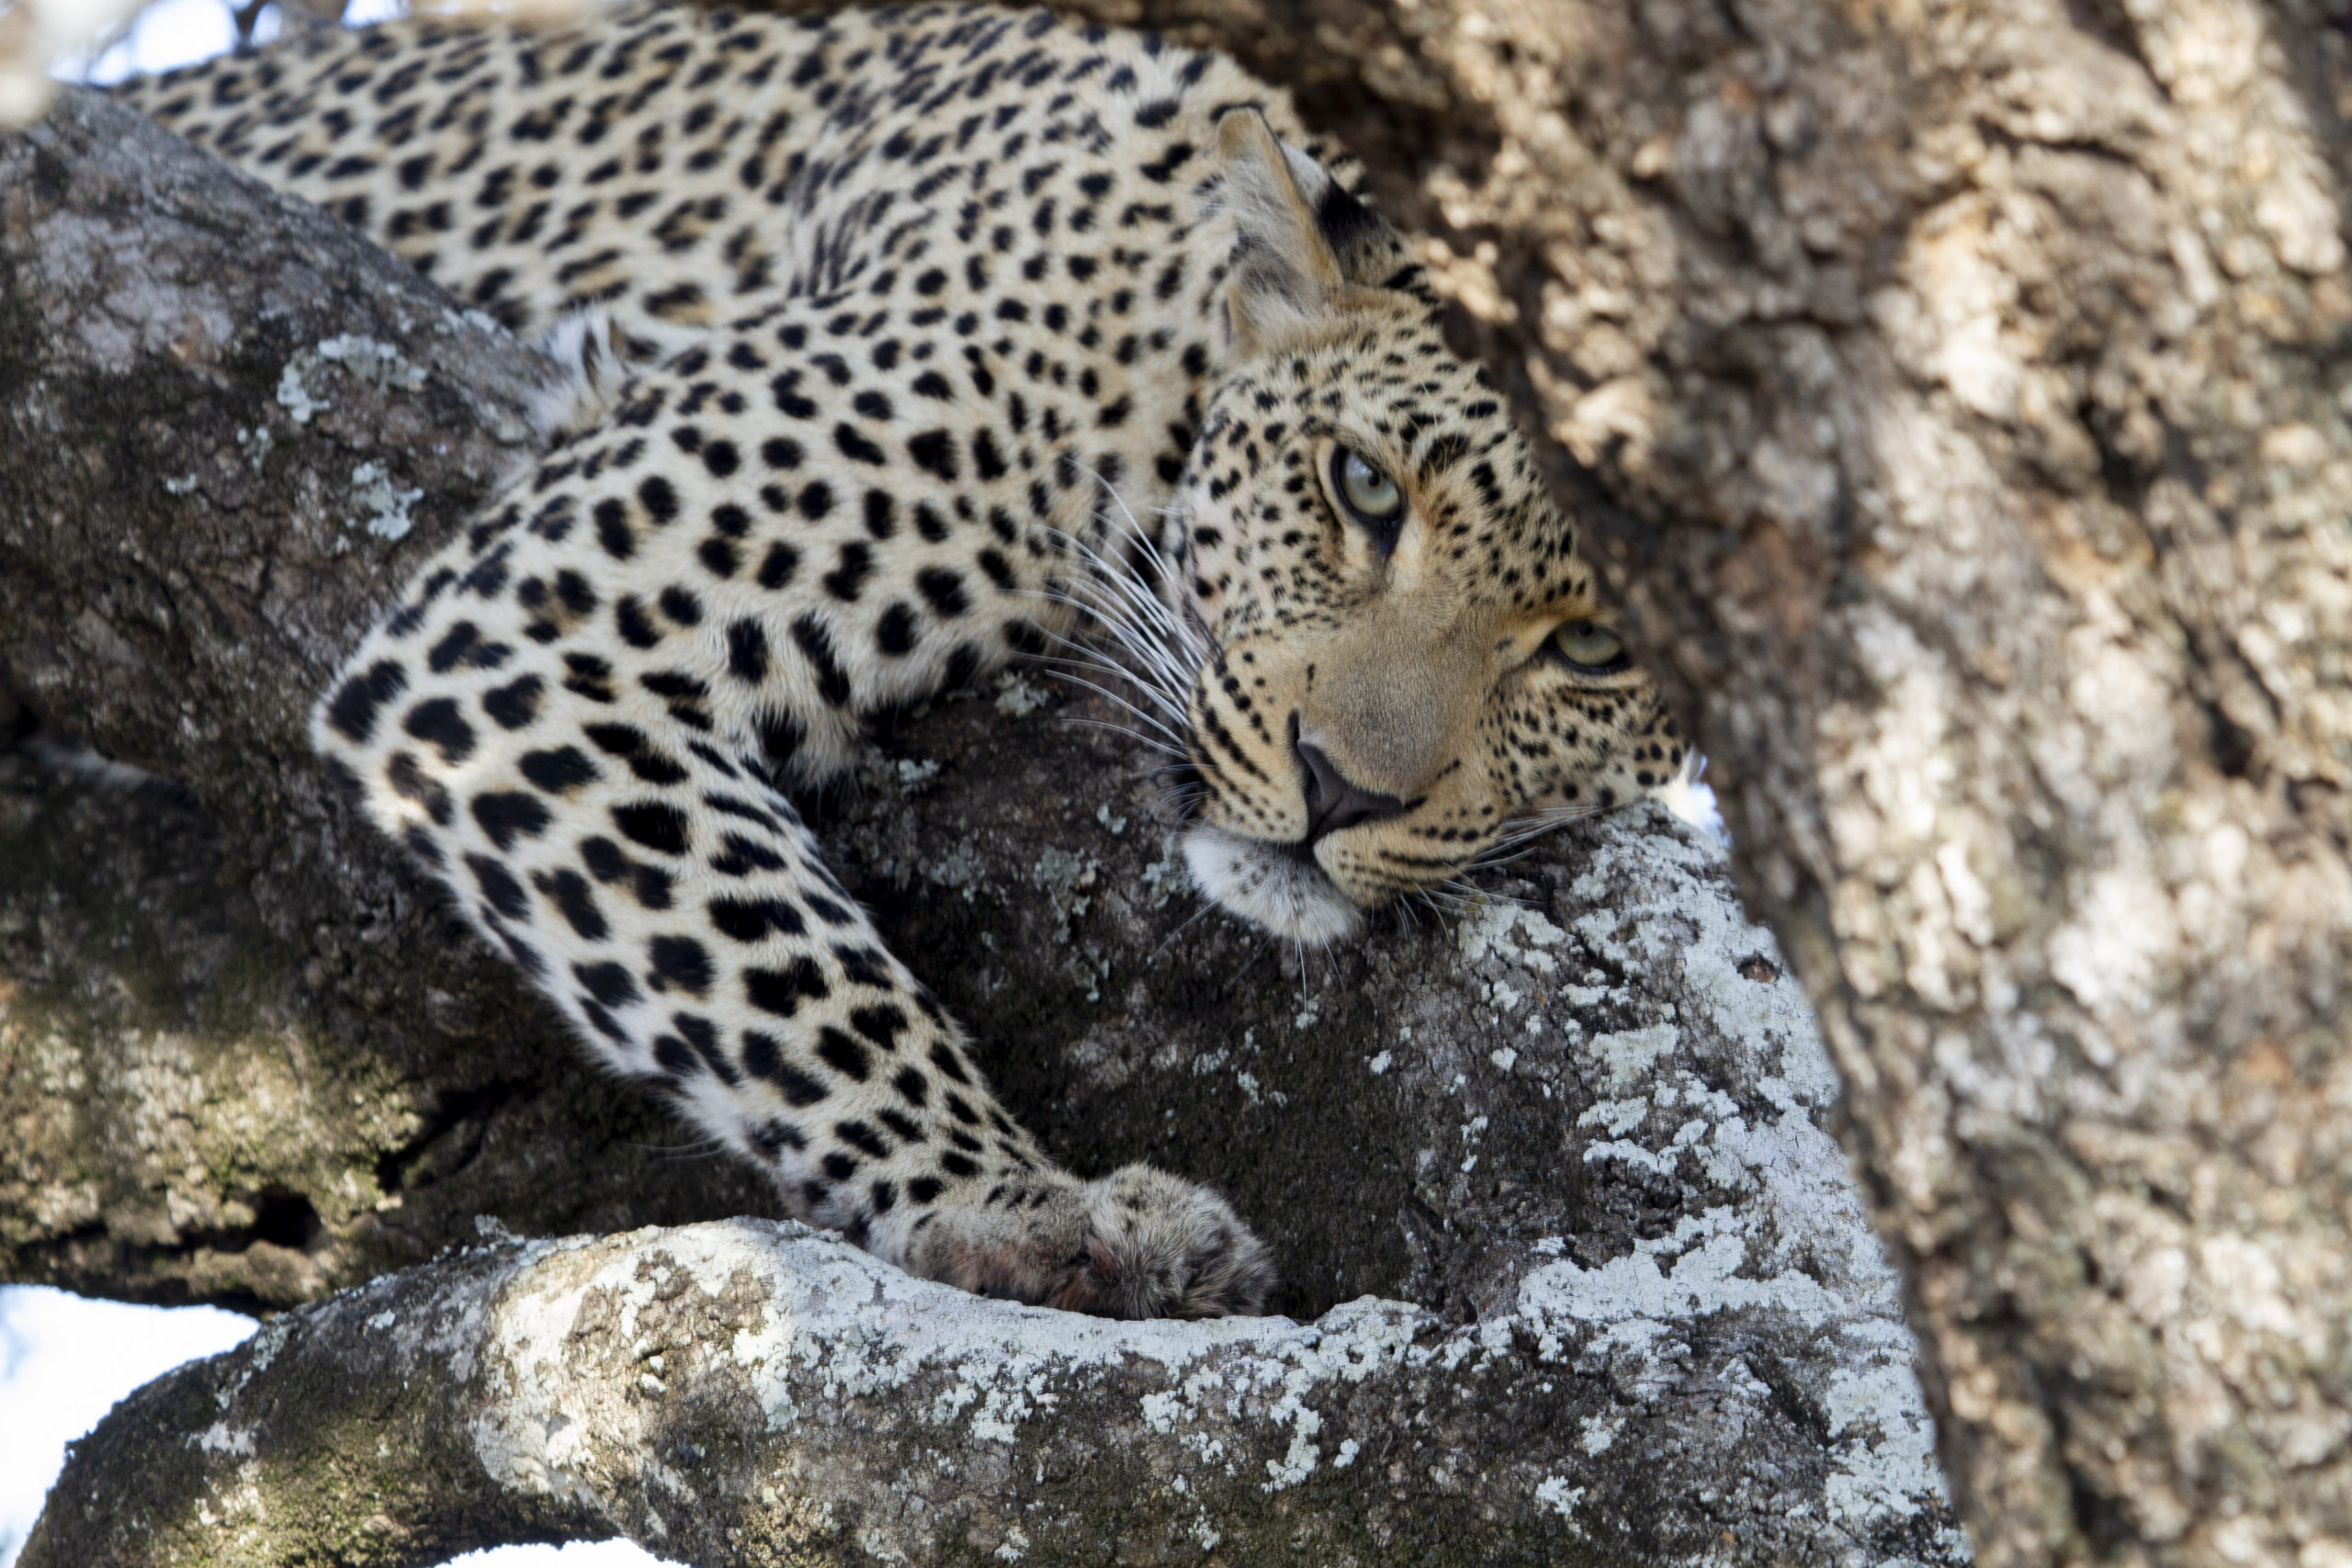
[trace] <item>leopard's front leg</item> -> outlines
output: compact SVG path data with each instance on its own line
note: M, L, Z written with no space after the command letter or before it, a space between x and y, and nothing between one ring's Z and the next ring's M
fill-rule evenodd
M967 1054L960 1030L882 943L767 771L777 737L809 753L848 745L851 710L829 700L841 600L772 564L820 547L806 514L758 524L734 501L703 502L691 518L670 479L624 460L639 427L626 423L552 457L436 562L355 656L315 717L319 748L379 822L441 877L479 928L509 953L610 1066L661 1087L703 1130L770 1170L797 1213L917 1273L986 1293L1116 1316L1202 1315L1261 1311L1273 1280L1266 1249L1217 1195L1140 1165L1090 1182L1057 1168L999 1105Z

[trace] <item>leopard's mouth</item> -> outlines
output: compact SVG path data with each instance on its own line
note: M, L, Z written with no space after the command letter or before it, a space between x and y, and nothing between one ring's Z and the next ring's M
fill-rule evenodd
M1204 894L1226 910L1278 937L1321 945L1352 939L1363 931L1367 915L1299 845L1254 839L1198 822L1185 830L1181 842L1191 875Z
M1316 860L1312 840L1279 841L1254 838L1204 821L1200 807L1209 786L1197 764L1186 759L1160 770L1180 829L1182 852L1196 887L1223 909L1277 937L1320 945L1353 939L1364 930L1368 915Z
M1363 929L1366 915L1316 861L1310 841L1280 842L1251 838L1203 821L1199 806L1208 785L1196 764L1185 760L1160 770L1180 829L1182 849L1195 885L1215 905L1277 937L1323 945L1354 937Z

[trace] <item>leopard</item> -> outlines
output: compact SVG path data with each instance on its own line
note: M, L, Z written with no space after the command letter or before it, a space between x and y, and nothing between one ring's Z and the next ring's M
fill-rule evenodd
M1487 367L1453 351L1424 250L1375 211L1361 164L1306 128L1290 99L1224 54L1133 31L962 0L798 16L625 0L549 28L416 17L308 35L128 85L122 94L167 129L355 229L556 363L542 446L395 596L318 700L311 732L325 772L562 1015L592 1056L769 1175L789 1212L915 1275L990 1297L1124 1319L1262 1314L1276 1263L1232 1204L1202 1183L1140 1163L1090 1179L1054 1160L991 1094L967 1033L887 943L826 859L802 809L853 773L881 716L1079 645L1128 674L1137 732L1167 754L1171 830L1202 897L1247 925L1306 946L1344 942L1553 820L1653 795L1686 773L1689 756L1652 677L1634 661L1535 452Z

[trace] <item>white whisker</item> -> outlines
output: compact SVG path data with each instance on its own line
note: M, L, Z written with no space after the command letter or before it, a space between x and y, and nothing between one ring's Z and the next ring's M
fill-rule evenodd
M1054 678L1092 692L1115 704L1164 738L1165 743L1174 748L1179 755L1183 754L1183 734L1167 723L1159 716L1140 707L1116 693L1084 677L1066 670L1049 670L1048 673Z
M1234 974L1231 983L1237 985L1266 953L1277 944L1276 939L1270 934L1261 941L1251 954Z
M1136 684L1144 697L1165 716L1181 724L1187 717L1183 705L1163 689L1148 681L1138 681L1135 670L1106 659L1082 644L1060 638L1073 652L1050 657L1048 662L1072 664L1097 671L1111 677Z
M1186 760L1182 752L1167 742L1114 721L1087 718L1074 718L1069 721L1083 727L1095 728L1110 732L1175 762Z
M1506 825L1494 842L1472 860L1467 869L1486 869L1512 863L1532 852L1532 842L1566 824L1594 814L1599 807L1581 804L1544 808Z
M1219 908L1212 902L1203 900L1193 913L1182 921L1146 960L1147 967L1196 923Z

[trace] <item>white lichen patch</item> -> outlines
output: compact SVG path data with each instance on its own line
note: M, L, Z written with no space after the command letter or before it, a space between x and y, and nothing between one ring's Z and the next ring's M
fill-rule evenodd
M1008 671L999 677L995 706L999 712L1013 717L1023 716L1048 705L1052 699L1050 693L1017 671Z
M1804 1273L1755 1277L1739 1220L1729 1208L1714 1208L1699 1216L1685 1215L1670 1236L1635 1244L1634 1252L1588 1270L1564 1259L1532 1272L1521 1284L1519 1314L1536 1333L1546 1360L1566 1355L1572 1344L1643 1346L1668 1331L1671 1323L1728 1310L1762 1309L1793 1315L1807 1325L1842 1321L1848 1303ZM1578 1330L1585 1327L1601 1330L1597 1340Z
M1293 1433L1290 1447L1282 1459L1266 1461L1265 1468L1269 1478L1263 1488L1269 1492L1277 1492L1297 1484L1313 1472L1320 1461L1320 1449L1311 1440L1321 1431L1322 1416L1301 1402L1295 1390L1288 1393L1274 1405L1273 1419L1291 1424Z
M413 392L424 387L425 373L391 345L373 338L356 334L344 334L320 342L311 351L320 362L340 364L353 378L379 391L395 389Z
M194 1446L208 1453L225 1453L240 1457L250 1457L255 1452L252 1430L248 1428L232 1428L224 1423L217 1421L194 1438Z
M1160 857L1142 870L1140 879L1153 908L1163 908L1174 897L1189 889L1193 885L1183 857L1180 840L1175 834L1163 836Z
M254 1376L266 1371L284 1346L291 1331L290 1321L282 1317L264 1325L236 1354L242 1358L242 1366L233 1380L214 1393L218 1407L224 1413L232 1408L239 1395Z
M1091 896L1081 896L1080 890L1094 888L1099 879L1101 865L1098 858L1058 848L1050 848L1041 853L1031 873L1032 882L1053 900L1057 908L1065 911L1064 929L1058 940L1068 941L1067 921L1069 914L1083 914Z
M1586 1048L1600 1067L1606 1085L1612 1089L1621 1089L1643 1081L1660 1059L1672 1052L1679 1041L1678 1032L1672 1024L1658 1024L1638 1029L1594 1035Z
M1046 897L1057 919L1054 939L1057 944L1075 949L1061 967L1090 1002L1098 1001L1112 970L1097 943L1076 943L1072 924L1091 910L1101 881L1101 862L1095 858L1057 847L1043 851L1031 871L1031 881Z
M275 399L299 427L334 406L313 382L324 367L334 366L352 380L381 396L391 391L413 392L423 388L426 373L390 344L368 336L345 334L324 340L297 354L283 368Z
M1838 1452L1837 1465L1826 1482L1825 1500L1831 1516L1867 1525L1907 1517L1944 1495L1934 1453L1934 1429L1921 1404L1917 1381L1908 1362L1908 1336L1898 1348L1905 1358L1895 1364L1875 1357L1857 1368L1833 1372L1826 1402ZM1866 1355L1878 1347L1858 1347Z
M1762 1314L1808 1330L1836 1332L1849 1353L1829 1393L1838 1457L1823 1502L1832 1519L1856 1529L1933 1509L1941 1496L1929 1419L1912 1369L1914 1345L1901 1319L1895 1280L1870 1229L1844 1154L1823 1126L1838 1087L1810 1011L1766 931L1751 924L1712 869L1721 852L1706 840L1668 839L1624 822L1609 825L1572 894L1597 908L1567 922L1574 944L1622 975L1676 971L1679 1017L1595 1035L1575 1050L1589 1081L1605 1094L1578 1117L1587 1162L1617 1162L1687 1180L1683 1161L1698 1161L1708 1185L1738 1194L1738 1201L1683 1217L1673 1233L1589 1269L1563 1258L1522 1279L1516 1312L1543 1358L1585 1366L1592 1357L1637 1381L1670 1374L1665 1357L1687 1342L1686 1325L1724 1313ZM1766 1117L1747 1115L1725 1086L1694 1072L1687 1045L1707 1040L1707 1072L1729 1072L1772 1105ZM1583 1441L1596 1454L1616 1439L1614 1427L1589 1427Z
M369 460L355 467L352 472L350 500L355 511L350 525L388 541L398 541L413 530L411 509L424 495L423 488L401 489L393 485L384 464Z
M967 837L961 839L944 854L924 863L920 869L927 881L960 892L967 902L972 902L986 880L987 863L978 845Z
M1621 1138L1641 1123L1650 1110L1648 1099L1637 1096L1621 1100L1599 1100L1580 1115L1577 1122L1578 1126L1596 1126L1605 1131L1611 1138Z
M1476 965L1491 956L1548 976L1557 972L1557 960L1548 950L1565 943L1568 934L1540 911L1514 904L1486 900L1476 904L1463 919L1457 931L1457 944L1465 962Z
M276 400L297 425L305 425L319 413L327 411L333 405L312 394L303 378L303 363L306 356L299 355L282 369L280 380L276 389Z
M1545 1479L1535 1490L1535 1497L1564 1518L1571 1517L1577 1506L1586 1495L1586 1488L1570 1486L1564 1477L1553 1476Z

